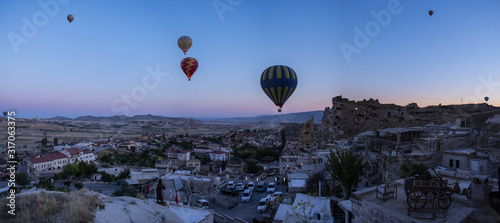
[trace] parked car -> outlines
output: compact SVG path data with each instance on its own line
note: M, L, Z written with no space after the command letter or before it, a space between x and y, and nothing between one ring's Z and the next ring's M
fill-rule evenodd
M276 190L276 184L273 182L272 182L268 184L267 188L267 192L270 193L274 193Z
M246 189L243 193L243 194L241 198L241 202L249 202L251 198L252 194L252 191L248 189Z
M234 181L229 181L227 185L227 188L231 189L235 189L236 186Z
M269 200L267 198L263 198L259 201L257 209L259 213L262 213L266 211L268 207L269 203Z
M247 184L247 188L253 191L254 191L255 187L254 182L250 182Z
M209 207L209 203L208 201L203 199L199 199L199 201L198 199L194 206L208 209Z
M220 190L221 194L226 194L231 196L235 196L238 195L239 192L235 189L225 188L223 188Z
M256 191L259 192L263 192L267 189L266 188L265 182L259 182L256 187Z
M237 183L236 186L236 190L239 191L243 191L245 188L245 184L243 183Z
M283 192L279 191L274 192L271 196L273 197L277 197L283 194Z

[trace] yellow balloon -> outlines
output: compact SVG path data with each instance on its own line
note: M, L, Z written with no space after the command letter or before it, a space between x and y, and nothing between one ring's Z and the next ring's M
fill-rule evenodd
M192 39L188 36L181 36L178 40L178 45L180 49L184 52L184 55L186 55L186 53L192 45Z

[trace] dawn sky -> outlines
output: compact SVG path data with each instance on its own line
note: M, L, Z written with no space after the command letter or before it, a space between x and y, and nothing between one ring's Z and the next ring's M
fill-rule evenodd
M177 117L226 117L277 114L277 108L261 89L259 79L263 70L272 65L286 65L294 69L298 77L298 88L282 108L284 113L318 110L331 106L331 98L340 95L355 100L375 98L381 102L402 105L414 102L421 106L444 104L482 103L485 95L490 97L489 104L500 106L500 71L500 1L433 1L390 0L382 1L230 0L101 1L55 0L25 1L0 1L0 110L15 110L19 117L31 118L38 117L47 118L57 116L75 117L83 115L101 116L150 114ZM186 57L196 58L200 66L189 82L180 68L180 61ZM177 45L177 38L188 34L194 43L185 56ZM66 19L67 14L73 14L75 18L71 25ZM433 10L434 14L429 17L428 10Z

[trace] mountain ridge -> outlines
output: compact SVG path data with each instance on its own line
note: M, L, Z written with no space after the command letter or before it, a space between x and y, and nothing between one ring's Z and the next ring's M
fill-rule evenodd
M70 118L62 116L57 116L50 118L45 118L45 120L76 121L110 122L120 122L143 121L151 121L174 120L187 120L192 119L201 121L216 122L239 123L249 123L268 122L291 123L305 123L312 115L315 123L321 123L322 116L324 111L320 110L316 111L310 111L276 115L262 115L250 117L239 117L217 118L202 118L180 117L168 117L148 114L144 115L127 116L123 115L105 116L95 116L89 115L81 116L74 118Z

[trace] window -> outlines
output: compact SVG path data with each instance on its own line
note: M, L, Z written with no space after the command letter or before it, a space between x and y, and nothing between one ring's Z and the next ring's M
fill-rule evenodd
M451 158L449 161L449 167L453 167L453 160Z
M460 167L459 163L460 164L458 159L457 161L456 159L456 168L459 168Z

